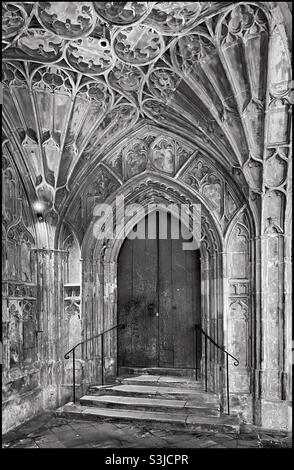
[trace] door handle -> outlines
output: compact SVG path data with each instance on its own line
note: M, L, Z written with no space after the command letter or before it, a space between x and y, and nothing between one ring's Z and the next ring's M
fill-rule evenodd
M157 317L159 316L159 312L155 312L155 304L153 303L151 303L147 305L147 309L150 316L155 314L156 318Z
M150 316L154 313L155 308L155 304L154 303L150 303L149 305L148 303L147 309Z

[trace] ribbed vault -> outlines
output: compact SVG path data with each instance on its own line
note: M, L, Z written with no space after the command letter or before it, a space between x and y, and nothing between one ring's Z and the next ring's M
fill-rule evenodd
M267 136L265 116L271 103L271 94L278 92L285 100L290 76L286 29L278 21L283 11L273 2L63 2L6 2L3 7L3 40L4 132L9 138L9 146L22 173L32 199L42 199L46 204L47 219L56 225L61 216L68 218L67 208L76 196L77 188L88 187L88 176L94 171L105 175L90 196L100 199L105 187L115 189L135 174L146 170L148 159L154 171L175 176L182 165L194 163L193 152L203 148L241 189L245 198L252 192L257 199L262 190L262 170ZM168 137L163 141L142 143L140 132L148 124ZM287 120L288 111L287 104L281 101L273 104L272 119ZM274 90L270 86L270 76L278 67L280 76ZM287 126L284 121L284 135L273 136L272 141L287 142ZM141 166L136 162L131 170L133 153L141 157ZM279 155L281 161L288 156Z
M3 2L3 216L2 251L4 271L4 304L3 351L5 428L9 429L45 407L53 408L68 400L72 372L63 355L71 346L116 324L117 256L122 242L120 238L97 240L93 234L94 210L97 204L108 203L116 210L116 196L125 196L125 204L139 203L145 208L148 203L201 204L201 321L205 330L240 360L239 366L230 371L232 407L245 421L269 428L289 429L288 403L291 399L291 314L292 197L291 166L291 105L293 101L293 82L291 78L291 3L283 2ZM89 345L81 354L82 361L78 363L77 378L85 392L88 383L102 383L100 353ZM209 355L209 388L224 394L223 357L211 351ZM114 378L117 358L115 332L105 347L105 377ZM38 200L46 208L38 218L33 203Z

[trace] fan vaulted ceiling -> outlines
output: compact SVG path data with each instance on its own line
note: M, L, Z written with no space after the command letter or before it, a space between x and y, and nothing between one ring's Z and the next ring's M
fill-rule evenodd
M196 148L204 150L235 178L240 187L259 191L259 173L262 169L269 51L269 37L273 30L272 12L276 7L273 2L238 3L234 2L28 2L18 3L8 2L3 4L3 38L4 132L10 142L19 167L29 176L30 188L40 198L46 201L50 210L57 214L86 182L95 169L100 167L97 194L107 195L130 177L147 168L161 171L174 176L193 154ZM140 160L130 168L125 166L124 157L132 141L134 158L151 148L152 157L149 164ZM271 59L272 67L283 62L288 64L280 35L276 39L279 45ZM280 88L288 79L288 65L281 69ZM163 165L160 156L166 149L165 157L177 155L176 159ZM158 130L166 136L165 141L156 141ZM201 172L201 163L195 170Z

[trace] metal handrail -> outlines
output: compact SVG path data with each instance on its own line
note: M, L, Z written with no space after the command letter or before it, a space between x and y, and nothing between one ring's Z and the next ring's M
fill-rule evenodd
M90 338L88 338L83 341L78 343L65 354L64 357L67 361L70 357L70 353L72 353L73 363L73 402L75 403L76 399L76 395L75 388L76 390L75 377L75 350L77 347L94 339L101 337L101 353L102 381L102 385L104 385L104 337L105 333L107 333L117 328L121 328L123 329L125 328L125 324L119 324L121 325L116 325Z
M197 331L201 331L199 332L204 335L205 339L205 387L206 393L208 388L207 385L207 340L208 340L215 346L226 354L226 378L227 398L227 410L228 416L230 413L229 388L229 368L228 359L229 355L233 360L234 358L234 366L238 366L240 361L222 347L215 342L201 327L201 326L197 324L195 325L196 335L197 335ZM198 379L198 355L197 340L197 336L196 337L196 382Z

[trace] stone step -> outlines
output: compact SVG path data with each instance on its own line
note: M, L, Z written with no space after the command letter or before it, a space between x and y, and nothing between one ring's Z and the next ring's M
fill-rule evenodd
M118 377L116 380L117 383L132 385L149 385L171 387L182 387L195 389L204 391L204 386L202 382L193 380L189 378L185 377L175 376L166 376L146 374L143 374L139 376Z
M179 414L158 411L154 412L149 411L116 409L92 407L88 407L71 403L69 403L55 411L56 416L65 418L80 419L111 421L138 423L146 425L147 423L152 424L152 427L156 427L156 425L165 426L172 429L180 429L198 432L210 431L232 433L239 433L240 429L238 417L234 416L224 416L218 417L202 416L186 413L177 413Z
M195 379L195 375L196 373L195 369L177 368L150 367L147 368L143 367L130 367L122 366L118 368L119 376L138 375L146 374L157 375L166 376L164 375L171 376L180 376Z
M183 387L162 386L158 385L154 386L148 385L143 385L123 384L121 385L111 385L107 387L93 386L89 386L88 391L88 395L113 395L126 396L163 398L170 399L174 398L181 399L188 399L194 402L205 403L213 403L218 404L219 400L218 395L209 392L205 392L191 388L182 386Z
M177 400L169 399L169 400L157 398L140 398L128 396L128 397L113 395L100 395L102 396L85 395L80 400L80 404L88 407L92 406L104 408L110 408L147 411L180 412L184 412L189 414L196 413L203 416L220 416L220 407L216 405L202 403L198 403L188 400Z

